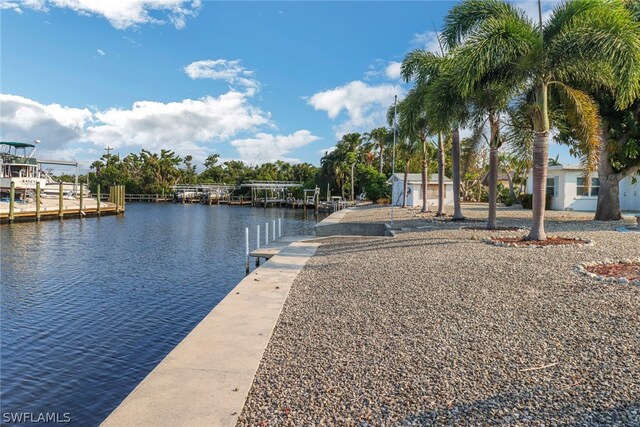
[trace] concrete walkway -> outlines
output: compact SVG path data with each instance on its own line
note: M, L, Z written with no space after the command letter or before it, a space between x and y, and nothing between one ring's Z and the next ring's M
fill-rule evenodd
M316 243L294 242L240 282L194 329L134 390L110 415L101 425L106 426L235 426L253 381L255 374L295 277L320 245Z

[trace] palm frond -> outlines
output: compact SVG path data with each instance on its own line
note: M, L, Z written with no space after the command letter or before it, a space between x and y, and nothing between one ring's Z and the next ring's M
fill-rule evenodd
M506 113L503 117L503 125L501 131L503 142L507 147L509 154L521 163L529 165L532 161L532 153L534 134L533 120L530 107L526 94L521 96L518 100L507 109Z
M453 51L454 62L458 68L457 79L457 84L461 92L466 96L472 92L476 84L494 73L498 73L502 70L510 69L515 81L526 79L529 75L532 64L539 60L541 55L541 44L537 31L528 21L510 16L486 19L468 38L465 43Z
M564 114L567 122L572 128L573 133L578 141L578 151L581 155L581 161L586 176L597 170L600 144L600 118L597 106L595 102L587 93L558 82L552 82L552 85L558 89L560 99L563 105Z
M458 4L451 9L445 18L442 36L443 41L448 48L452 49L459 45L469 34L473 32L486 20L501 17L511 17L519 19L526 20L524 13L516 7L509 3L499 0L469 0Z
M416 49L407 54L401 65L401 74L406 83L414 79L419 84L428 84L429 80L438 77L442 64L443 58L431 52L421 49Z
M624 108L632 103L640 94L640 22L636 21L632 10L626 8L623 2L607 0L573 0L556 9L547 27L554 29L548 33L554 37L547 40L548 48L547 61L551 64L561 63L568 58L580 58L585 72L598 73L603 63L613 74L616 82L615 94L617 108Z

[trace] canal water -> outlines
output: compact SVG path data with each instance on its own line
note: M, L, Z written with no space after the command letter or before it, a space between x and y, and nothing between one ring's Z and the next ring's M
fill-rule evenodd
M316 215L285 209L220 206L130 203L124 216L13 224L0 226L1 258L0 340L1 361L0 378L2 425L14 424L8 419L26 413L27 419L71 420L70 425L97 426L162 359L244 276L245 227L250 227L251 248L255 247L255 226L282 217L283 235L313 234Z

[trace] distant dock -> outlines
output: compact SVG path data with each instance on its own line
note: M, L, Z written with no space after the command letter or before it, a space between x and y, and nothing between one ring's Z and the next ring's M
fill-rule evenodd
M115 215L125 213L125 197L124 186L111 186L107 195L109 201L101 201L97 198L85 197L82 193L77 197L64 196L62 187L58 197L42 197L38 189L35 198L26 201L16 200L13 190L8 201L0 201L0 223L24 222L33 221L87 217L92 216Z

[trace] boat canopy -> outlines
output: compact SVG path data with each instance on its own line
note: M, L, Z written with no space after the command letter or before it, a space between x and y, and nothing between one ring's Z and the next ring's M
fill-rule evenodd
M0 145L6 145L17 148L25 148L30 147L32 148L36 146L34 144L19 142L10 142L0 141Z

